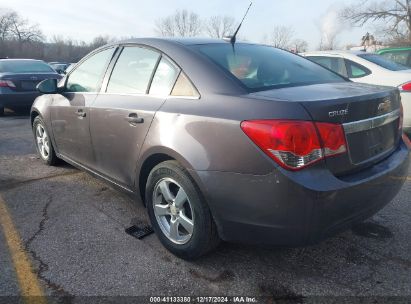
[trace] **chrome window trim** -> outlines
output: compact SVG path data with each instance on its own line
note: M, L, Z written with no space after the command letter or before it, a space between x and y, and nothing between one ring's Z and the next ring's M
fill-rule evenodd
M343 124L343 129L344 127L345 134L350 134L364 131L379 127L387 124L392 122L400 117L400 110L398 109L389 113L379 116L362 120L357 121Z

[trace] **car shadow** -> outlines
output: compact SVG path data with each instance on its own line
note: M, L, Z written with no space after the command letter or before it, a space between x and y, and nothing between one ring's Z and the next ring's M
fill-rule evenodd
M27 119L30 115L30 108L14 109L14 110L6 108L5 107L4 115L3 117L19 119Z

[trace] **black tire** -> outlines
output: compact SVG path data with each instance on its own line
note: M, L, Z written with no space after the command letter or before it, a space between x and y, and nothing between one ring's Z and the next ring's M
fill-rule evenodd
M32 129L33 131L36 148L37 151L42 161L46 164L50 166L53 166L57 164L59 159L57 157L55 153L54 148L52 144L51 139L49 135L50 133L47 131L46 126L44 122L40 116L38 116L34 119ZM37 141L36 131L39 125L41 125L43 129L46 133L48 137L48 143L49 151L47 156L44 156L40 151L39 145Z
M162 244L171 252L182 259L192 260L200 257L204 255L217 247L220 241L215 223L213 219L210 211L199 189L186 170L177 161L166 161L159 164L153 168L149 175L146 187L146 204L151 222L153 228ZM171 179L177 182L184 190L188 198L190 207L193 213L193 231L189 240L183 244L177 244L169 239L169 238L162 230L154 212L153 200L154 192L158 183L165 179Z
M4 116L4 107L0 106L0 117Z

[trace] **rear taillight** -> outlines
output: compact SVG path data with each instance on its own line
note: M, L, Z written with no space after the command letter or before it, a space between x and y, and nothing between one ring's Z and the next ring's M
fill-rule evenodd
M405 91L411 91L411 82L406 83L399 86L400 90Z
M344 132L341 125L326 123L304 121L282 120L254 120L252 121L243 121L240 126L247 136L266 154L284 168L291 170L299 170L324 158L347 152Z
M8 80L0 80L0 87L5 87L14 88L16 87L14 83L12 81Z

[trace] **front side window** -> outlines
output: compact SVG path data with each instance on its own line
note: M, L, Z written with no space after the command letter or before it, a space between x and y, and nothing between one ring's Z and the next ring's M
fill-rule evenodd
M109 48L91 56L79 65L68 77L66 85L66 90L69 92L96 92L98 91L107 66L111 59L115 48Z
M146 94L148 86L154 70L160 57L160 53L141 47L125 47L115 65L110 78L106 92L109 93L138 94Z
M251 91L258 91L277 88L293 86L299 86L312 84L336 82L344 82L345 79L334 73L306 59L294 54L268 46L248 44L237 44L233 47L229 44L224 44L208 44L192 46L226 71L236 78L246 87Z
M178 75L179 69L169 60L163 56L158 66L152 81L150 88L150 94L157 95L169 95L171 90L175 83Z

